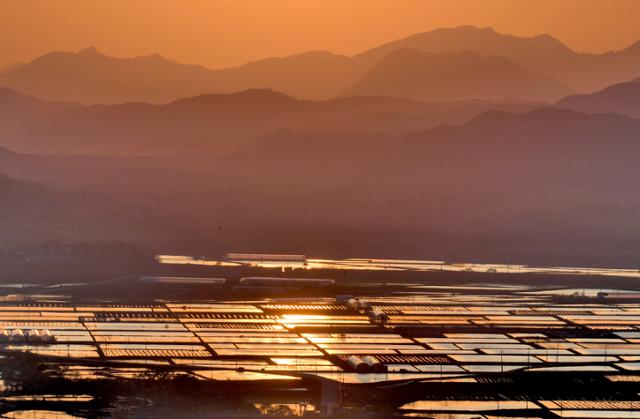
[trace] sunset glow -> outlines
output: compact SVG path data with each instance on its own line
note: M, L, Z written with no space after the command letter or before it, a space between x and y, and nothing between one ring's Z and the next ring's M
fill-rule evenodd
M187 0L108 0L88 1L81 0L51 1L25 0L3 2L0 23L3 35L0 39L0 67L29 60L51 50L76 51L91 45L111 55L122 57L159 53L184 63L200 64L213 68L228 67L271 56L283 56L311 50L327 50L340 54L352 55L385 41L439 28L466 25L492 27L500 32L521 36L533 36L545 33L551 34L578 51L598 53L625 48L640 38L636 17L640 12L640 3L633 0L613 0L604 4L599 0L482 0L403 0L399 1L339 0Z
M640 31L640 0L4 0L0 16L0 418L233 419L288 418L385 419L423 418L640 419Z

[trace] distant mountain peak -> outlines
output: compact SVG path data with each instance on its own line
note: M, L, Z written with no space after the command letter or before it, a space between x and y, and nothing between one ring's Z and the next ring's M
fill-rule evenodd
M447 28L441 28L430 31L417 33L379 46L360 53L355 58L370 65L376 62L392 50L404 47L415 48L424 52L437 53L450 53L471 50L483 56L505 56L519 63L531 60L574 56L578 55L557 39L547 34L530 37L521 37L499 33L492 27L479 27L467 25Z
M478 32L497 34L497 32L494 28L489 26L485 27L481 27L473 25L460 25L460 26L448 28L444 28L444 30L455 31L466 31L471 33Z
M458 58L460 57L474 59L483 59L480 55L473 51L469 50L459 51L460 52L440 53L441 54L436 53L426 52L416 48L404 47L392 51L382 59L386 59L404 56L436 57L440 56L452 58Z
M292 64L299 63L297 64L306 63L323 62L341 60L349 60L350 58L343 55L339 55L327 50L312 50L286 56L275 56L248 62L237 67L236 68L244 69L259 66L271 65L275 63L282 63L286 62Z
M19 68L20 67L24 65L24 63L18 62L20 63L16 63L10 64L4 67L0 68L0 75L4 74Z
M127 57L122 58L108 55L101 52L95 47L87 47L77 52L75 55L79 57L95 58L99 58L104 59L115 61L145 61L155 63L171 63L176 64L175 61L169 59L158 53L153 53L153 54L137 56Z
M292 55L292 57L317 56L334 56L339 55L327 50L310 50L304 52Z
M439 28L429 31L418 33L416 35L429 33L436 32L467 32L471 33L480 32L487 32L496 33L495 29L491 27L481 27L473 25L458 25L460 26L447 27Z
M101 53L95 47L91 46L78 51L77 55L105 55Z
M299 103L300 101L284 93L271 89L256 89L249 89L231 93L213 93L203 94L193 97L179 99L170 103L170 105L177 106L187 105L190 106L203 105L209 103L219 103L218 100L221 99L231 102L235 101L242 103L246 106L253 105L259 105L281 103Z
M624 55L636 55L640 54L640 40L635 42L627 47L617 52ZM606 54L613 54L617 53L614 51L610 52Z
M19 72L23 70L27 71L34 66L42 66L42 70L46 70L48 65L69 65L71 62L77 64L83 62L105 61L112 59L99 51L94 47L87 47L76 52L70 51L51 51L36 58L30 62L21 66L14 71L7 72L10 74L14 72Z
M481 114L467 123L466 126L492 126L494 127L505 126L510 123L517 123L525 120L532 121L539 120L548 122L553 120L570 121L577 119L584 119L588 117L585 114L577 111L566 109L561 109L548 106L542 106L526 112L520 113L501 110L489 110Z
M491 66L506 73L522 72L523 79L511 78L512 87L488 98L499 99L504 95L535 101L555 100L574 91L594 91L617 82L639 77L634 71L640 62L640 42L620 51L600 55L576 53L552 36L547 34L524 37L499 33L494 28L465 25L417 33L373 48L351 57L324 50L314 50L286 56L266 58L230 68L213 70L202 66L182 64L159 54L112 58L92 46L73 52L51 52L17 67L0 70L0 83L17 91L47 100L62 100L94 104L99 103L110 104L130 102L168 103L178 99L211 92L228 93L254 88L270 88L302 99L317 100L338 97L364 78L382 61L405 56L404 71L401 62L386 69L411 74L411 65L421 60L410 60L419 53L432 54L432 59L425 58L421 64L428 67L438 54L447 54L454 63L439 63L442 74L447 75L453 64L459 65L457 72L465 75L459 82L482 78L477 72L469 71L475 57L480 57L476 64L486 71L485 80L477 81L476 86L486 86L490 83L502 84L508 73L489 81ZM388 91L360 91L351 93L368 96L391 96L433 101L450 101L487 98L484 92L448 97L441 84L436 83L431 88L442 91L439 96L415 96L411 90L400 92L393 89L392 83L407 84L401 77L389 81ZM548 77L546 83L550 93L538 94L539 87L526 88L533 83L545 84L541 76ZM532 74L525 75L523 69L538 76L536 82Z
M291 96L273 89L267 88L252 88L233 93L227 94L227 96L235 96L249 98L260 98L275 99L296 100Z
M557 106L564 108L577 110L582 112L595 113L616 113L636 118L640 118L640 79L635 79L631 81L616 84L594 93L573 95L564 98L556 103Z
M497 100L507 97L516 97L538 101L545 101L558 98L571 93L570 89L558 81L544 75L530 71L507 58L491 55L483 55L468 50L440 53L435 53L415 48L401 47L390 51L377 61L368 73L343 93L348 96L373 95L406 97L417 100L441 102L460 101L480 99L485 100Z
M155 60L170 61L174 62L173 61L162 55L158 53L153 53L143 58L145 58Z

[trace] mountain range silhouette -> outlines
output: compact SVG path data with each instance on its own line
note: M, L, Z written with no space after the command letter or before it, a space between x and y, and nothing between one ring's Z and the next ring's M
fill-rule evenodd
M383 90L390 96L401 96L413 88L407 79L395 92L393 85L371 86L371 76L392 68L395 76L412 75L411 81L418 90L434 85L453 84L463 79L477 77L477 82L495 72L492 85L496 90L478 89L466 93L452 89L451 96L445 88L435 97L430 97L424 92L419 96L426 100L490 99L502 94L527 100L535 100L567 94L567 88L578 93L594 91L616 83L638 77L640 70L640 42L622 50L599 55L576 53L549 35L526 38L500 34L491 29L465 26L422 33L381 45L351 57L337 55L326 51L313 51L285 57L268 58L232 68L212 70L202 66L180 64L156 54L144 57L122 58L109 57L90 47L76 53L52 51L28 63L16 66L0 73L0 85L44 99L107 104L130 102L166 103L179 98L208 93L228 93L255 88L276 90L303 99L327 99L339 96L366 86ZM437 68L447 70L454 65L453 58L472 60L469 52L477 55L463 74L434 74ZM432 70L421 74L414 67L415 59ZM430 54L419 59L416 52L410 53L406 49ZM535 83L531 88L517 81Z

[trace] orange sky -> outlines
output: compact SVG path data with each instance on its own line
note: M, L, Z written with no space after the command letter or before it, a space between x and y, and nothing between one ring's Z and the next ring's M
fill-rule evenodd
M491 26L500 32L520 35L551 34L578 51L600 52L623 48L640 39L640 1L636 0L56 0L0 0L0 66L26 61L51 50L78 50L91 45L110 55L119 56L144 55L157 52L182 62L203 64L213 68L232 65L269 56L290 54L315 49L325 49L344 54L352 54L386 41L434 28L464 25Z

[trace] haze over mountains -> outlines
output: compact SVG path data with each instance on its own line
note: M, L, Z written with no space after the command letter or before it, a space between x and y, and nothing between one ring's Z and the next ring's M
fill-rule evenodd
M0 119L0 138L3 144L20 151L69 153L108 152L119 154L134 153L198 153L235 147L277 129L308 129L315 126L323 130L352 132L383 131L391 134L427 128L443 123L465 121L489 109L499 108L509 110L530 109L531 105L507 102L486 102L441 104L378 96L347 97L323 101L303 101L271 90L254 89L230 94L211 94L182 99L163 105L136 103L109 105L80 106L73 104L43 102L34 98L13 93L0 98L0 105L13 109L14 117L7 121ZM32 106L17 106L18 103ZM16 121L27 121L20 125ZM398 122L388 121L399 118Z
M622 51L614 51L603 54L588 54L575 52L551 36L546 34L528 38L496 33L492 28L479 28L471 26L464 27L439 29L429 32L417 34L379 46L354 57L355 60L375 63L390 52L402 48L409 48L436 54L470 51L485 57L492 56L504 57L530 70L554 78L568 86L573 90L586 92L601 89L611 84L638 77L640 70L640 40Z
M271 249L345 255L434 256L447 259L504 261L507 257L526 263L561 263L633 264L639 248L637 216L640 200L628 187L640 181L637 165L639 121L614 114L590 115L572 111L547 108L520 114L493 110L463 125L442 126L400 137L376 134L346 136L289 131L273 133L227 155L174 171L178 163L117 164L101 169L49 161L56 168L40 179L76 189L101 191L113 198L100 200L99 212L92 195L54 195L56 206L44 201L17 201L11 213L23 220L34 214L31 205L54 209L65 203L69 217L81 217L81 231L61 230L41 223L36 237L83 237L119 237L152 247L179 249L186 243L222 252L230 247L265 251Z
M0 124L5 130L10 126L18 126L28 120L55 112L59 110L74 106L76 104L61 102L45 101L35 97L22 94L10 89L0 87Z
M483 193L499 191L529 195L535 189L587 191L598 191L604 194L623 194L627 192L624 180L633 183L640 180L640 171L635 169L636 154L640 147L637 135L640 129L640 120L612 114L590 115L574 111L550 108L540 108L524 113L490 111L464 124L437 127L397 137L366 135L346 137L306 133L276 133L269 137L256 140L252 153L244 151L228 163L229 168L237 171L232 178L238 179L246 167L257 167L256 175L246 173L246 177L269 173L282 173L283 184L290 181L291 169L300 161L300 172L291 177L310 186L315 181L326 184L328 179L334 179L336 187L346 178L354 180L357 174L334 170L340 163L345 171L362 170L358 182L371 188L395 190L398 195L411 196L411 191L428 190L433 193ZM333 167L323 176L304 176L306 171L320 170L324 167Z
M556 103L556 106L591 113L617 113L631 117L640 118L640 78L629 82L617 84L606 88L598 92L590 94L572 95L563 99Z
M556 100L572 91L585 92L602 89L608 85L638 77L640 73L640 44L635 44L624 50L600 55L576 53L548 35L531 38L521 38L497 33L490 28L460 27L422 33L373 48L353 57L340 56L324 51L310 52L288 57L264 59L234 68L214 70L195 65L183 65L157 55L129 58L111 58L90 47L77 53L53 52L0 74L0 85L44 99L107 104L130 102L166 103L176 99L206 93L227 93L256 88L273 89L301 99L327 99L357 91L370 82L371 73L377 74L387 68L393 68L393 77L410 78L424 100L461 100L497 98L503 95L528 100ZM437 69L450 70L452 56L473 60L467 53L476 54L475 62L468 62L479 70L477 83L482 81L481 75L494 71L499 75L491 83L494 90L473 88L465 94L463 89L438 92L439 97L427 97L425 89L429 86L453 85L464 77L474 75L468 67L469 74L437 74ZM414 58L397 50L415 50L431 55L421 57L420 64L427 65L427 71L416 71ZM393 96L401 96L413 88L406 79L396 90L387 82L384 93ZM514 86L519 81L533 83L532 88L522 84Z
M524 98L533 101L544 101L565 96L572 92L569 88L549 77L529 71L503 57L482 57L474 53L469 52L446 54L437 54L425 53L415 49L399 49L392 52L382 58L362 79L345 91L346 96L363 95L398 96L421 100L429 100L442 102L475 99L501 99L507 97Z
M602 55L577 54L549 36L519 38L469 26L417 34L348 58L321 51L254 62L234 69L216 70L178 64L159 56L114 59L91 49L75 53L52 53L0 75L0 184L0 212L6 215L1 225L7 238L0 247L50 240L123 240L144 245L153 251L278 251L333 256L369 256L555 264L635 265L640 247L640 200L630 186L639 183L640 114L639 47Z
M165 103L181 98L207 93L228 93L255 88L273 89L304 98L327 98L335 96L356 77L349 59L326 52L314 52L283 58L271 58L251 63L232 69L212 70L196 65L185 65L174 62L159 55L129 58L115 58L104 55L93 48L87 48L76 53L64 52L52 52L24 65L0 75L0 84L28 94L51 100L64 100L81 102L90 104L101 103L109 104L131 102Z

